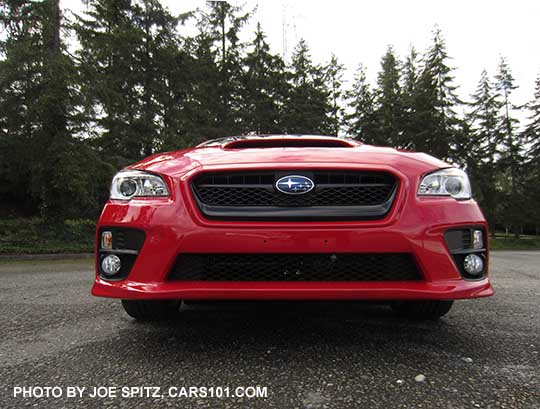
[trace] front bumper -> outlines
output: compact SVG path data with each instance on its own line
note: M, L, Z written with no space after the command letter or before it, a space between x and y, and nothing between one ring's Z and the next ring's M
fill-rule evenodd
M219 300L423 300L443 300L485 297L493 295L493 291L487 278L480 281L470 282L451 280L442 280L435 283L431 282L419 283L364 283L360 284L336 282L332 283L263 283L254 284L242 283L230 283L224 284L195 282L179 285L175 283L137 283L133 282L113 283L97 279L92 290L92 295L112 298L149 300L150 299Z
M171 199L134 199L129 202L110 201L104 208L98 227L127 227L143 230L147 238L127 278L119 281L103 280L97 273L91 293L96 296L129 299L188 299L193 300L216 299L354 300L435 299L459 299L491 296L493 292L487 273L479 280L463 279L445 242L444 234L447 230L467 226L480 226L487 230L483 215L474 200L458 201L451 198L419 198L407 184L415 182L405 180L392 209L384 219L371 221L343 222L220 222L205 220L198 211L185 180L171 181ZM187 253L382 253L386 252L411 253L423 274L423 281L363 282L216 282L199 281L187 282L166 280L178 254Z

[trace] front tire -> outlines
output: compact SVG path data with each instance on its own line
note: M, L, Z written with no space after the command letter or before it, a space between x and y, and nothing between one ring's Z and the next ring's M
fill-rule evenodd
M178 312L181 302L180 300L122 300L122 305L127 314L139 321L156 321L169 319L175 316Z
M421 320L436 320L443 316L449 312L453 304L453 300L423 300L419 301L397 301L392 304L392 308L396 314L407 318Z

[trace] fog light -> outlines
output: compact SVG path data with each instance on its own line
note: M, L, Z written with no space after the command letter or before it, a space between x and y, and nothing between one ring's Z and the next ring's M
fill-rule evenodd
M111 250L113 245L112 232L108 231L103 231L101 237L101 248L104 249Z
M101 263L102 271L106 276L112 276L119 272L121 268L121 261L119 257L115 255L107 255L102 261Z
M483 238L483 232L480 230L474 230L473 233L473 248L476 249L481 249L484 247Z
M484 268L484 263L483 258L475 254L470 254L465 257L464 262L464 268L467 273L473 276L478 276L483 272Z

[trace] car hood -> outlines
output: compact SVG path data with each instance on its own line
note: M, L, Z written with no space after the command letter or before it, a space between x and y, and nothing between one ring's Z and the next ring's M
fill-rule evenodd
M154 155L128 167L132 169L142 170L174 177L181 176L196 168L219 167L255 164L270 164L274 163L294 165L300 163L340 164L379 165L389 166L406 174L412 173L416 174L452 166L447 163L426 154L367 145L359 145L352 147L338 147L326 148L304 147L259 148L237 149L228 149L221 146L200 147Z

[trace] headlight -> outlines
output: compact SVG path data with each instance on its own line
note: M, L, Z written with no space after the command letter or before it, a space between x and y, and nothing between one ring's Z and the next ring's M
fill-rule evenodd
M110 199L129 200L134 197L167 197L169 194L167 187L163 179L158 176L141 171L133 170L129 170L125 171L121 171L114 176L111 187Z
M424 176L418 189L418 195L423 196L451 196L456 199L471 199L471 189L469 180L466 173L456 168L449 168L437 171Z

